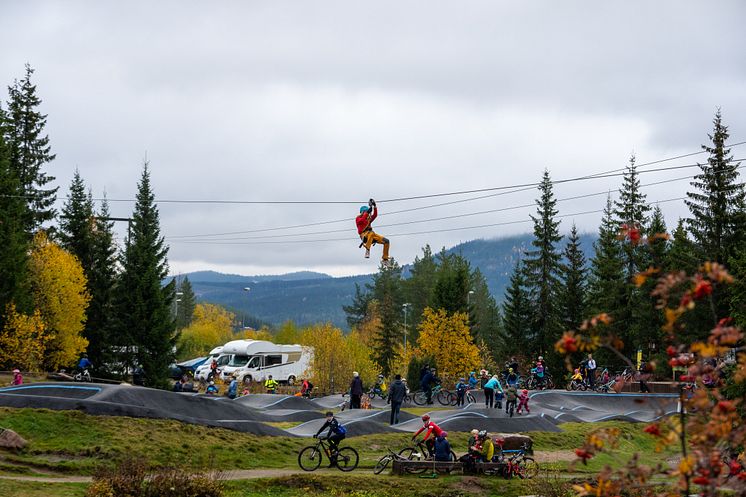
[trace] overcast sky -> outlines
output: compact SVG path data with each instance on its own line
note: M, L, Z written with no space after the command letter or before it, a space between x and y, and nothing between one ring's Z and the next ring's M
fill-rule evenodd
M368 262L359 248L353 219L367 198L388 199L537 182L546 167L556 180L623 168L633 152L640 164L698 151L707 138L714 112L721 106L733 143L746 141L746 66L744 62L746 3L669 1L583 2L392 2L320 1L310 2L29 1L0 3L0 84L23 76L25 62L32 64L56 160L48 168L65 196L76 166L96 197L131 201L147 155L156 199L198 200L351 202L323 205L159 204L163 233L170 245L169 259L172 273L209 269L242 274L268 274L307 269L338 275L375 272L380 246ZM533 207L393 226L389 225L500 209L532 203L536 192L524 191L436 207L430 205L486 194L379 203L381 214L374 228L392 239L392 254L402 263L411 262L425 244L438 248L477 238L489 238L530 231L530 222L463 230L470 226L528 220ZM559 202L563 233L575 222L582 231L596 231L600 215L579 213L603 208L604 196ZM617 189L619 177L555 185L559 199ZM687 179L645 188L651 202L683 196ZM341 223L224 236L181 238L346 219ZM641 175L643 185L695 174L693 168ZM682 201L661 204L670 226L687 213ZM134 202L111 202L112 216L129 217ZM705 157L700 155L646 167L690 164ZM734 157L746 157L746 144L733 149ZM285 237L276 236L338 230L344 231Z

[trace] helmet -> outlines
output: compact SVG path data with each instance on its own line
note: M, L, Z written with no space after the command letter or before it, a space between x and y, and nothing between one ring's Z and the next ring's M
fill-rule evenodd
M463 378L459 378L459 381L464 382L465 380L465 378L461 377Z
M430 420L430 416L427 414L423 414L421 418L423 422L426 422Z
M509 368L509 373L513 373L514 371L514 369L513 368Z
M528 394L528 390L527 389L523 389L522 392L524 394Z
M538 360L541 361L543 361L543 356L538 356Z
M379 374L378 377L379 378L384 378L384 375L383 374Z
M210 385L214 385L215 384L214 381L210 381L209 383Z
M478 432L478 438L486 438L487 436L487 432L486 430L482 430Z
M354 377L358 377L359 375L360 374L356 371L354 371L353 374Z
M369 207L366 204L365 206L361 206L360 209L360 213L366 212L367 211Z
M11 372L16 373L20 373L20 370L19 369L15 369Z
M442 431L441 436L441 437L446 438L448 435L449 434L445 431Z
M470 376L474 376L476 373L473 371L469 373Z

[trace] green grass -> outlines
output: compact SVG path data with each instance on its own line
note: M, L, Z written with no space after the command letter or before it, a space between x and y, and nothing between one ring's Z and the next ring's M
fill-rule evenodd
M5 480L0 480L0 495L6 496L41 497L84 497L88 484L78 483L51 483L20 481Z

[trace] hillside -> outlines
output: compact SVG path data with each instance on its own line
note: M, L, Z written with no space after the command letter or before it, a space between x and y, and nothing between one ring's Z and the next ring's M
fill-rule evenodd
M335 325L347 329L342 306L350 303L355 291L355 284L364 285L372 281L372 274L338 278L320 273L302 272L276 276L253 276L225 275L211 271L202 271L187 274L199 301L216 303L240 312L245 312L265 322L276 324L291 320L301 325L329 321ZM512 270L522 251L531 244L531 234L495 239L469 241L448 249L447 253L458 253L467 259L473 268L479 268L487 280L491 293L499 303L502 299ZM594 235L581 235L585 254L591 254ZM250 292L242 291L245 286L251 286Z

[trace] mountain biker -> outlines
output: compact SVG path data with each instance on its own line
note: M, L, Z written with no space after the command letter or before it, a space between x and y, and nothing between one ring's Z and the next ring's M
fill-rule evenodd
M412 437L412 441L416 440L417 436L423 431L427 430L423 438L423 442L424 441L431 455L433 454L434 440L429 436L432 434L436 437L441 436L443 430L435 423L430 420L430 417L427 413L422 416L423 425Z
M93 367L92 363L88 358L87 354L83 354L78 364L78 369L82 372Z
M537 381L537 387L543 388L545 380L545 369L542 356L539 356L538 361L537 359L536 365L533 371L531 371L535 373Z
M526 412L530 415L530 410L528 404L529 397L528 390L524 389L521 392L521 393L516 411L520 415L522 407L525 408Z
M313 384L306 378L302 379L301 394L304 397L310 398L311 393L313 389Z
M382 396L386 394L388 388L383 374L379 374L377 378L376 384L374 388L374 391Z
M435 369L429 369L425 374L421 381L421 389L425 392L427 400L427 404L433 404L432 397L432 389L433 385L439 383L439 379L437 377L437 373Z
M444 461L446 462L451 461L451 449L449 441L447 439L447 432L443 431L440 436L437 436L434 443L435 461Z
M323 431L328 428L328 432L325 438L329 443L331 450L330 462L329 467L333 467L336 463L339 443L346 437L346 430L338 421L334 416L333 412L329 411L325 413L326 419L324 424L320 428L314 436L314 438L318 438Z
M365 246L365 258L370 258L370 247L375 243L383 244L383 248L382 261L384 265L389 264L389 247L390 243L388 239L374 232L371 226L372 222L378 217L376 202L371 198L367 206L361 206L359 215L356 218L356 222L358 233L362 241L360 246Z
M455 387L456 389L457 398L456 407L465 405L465 395L468 387L464 378L460 378L458 382Z
M506 413L510 413L509 412L511 405L515 411L517 402L518 394L517 390L515 386L511 385L506 391Z
M19 385L23 384L23 377L19 369L14 369L13 372L13 379L11 384L15 386L15 385Z
M272 394L276 393L277 388L279 384L276 380L274 380L272 375L269 375L267 379L264 383L264 386L267 392L267 393Z
M481 430L478 434L478 442L481 446L481 451L479 459L479 462L491 462L494 455L494 445L492 441L488 435L486 430Z

